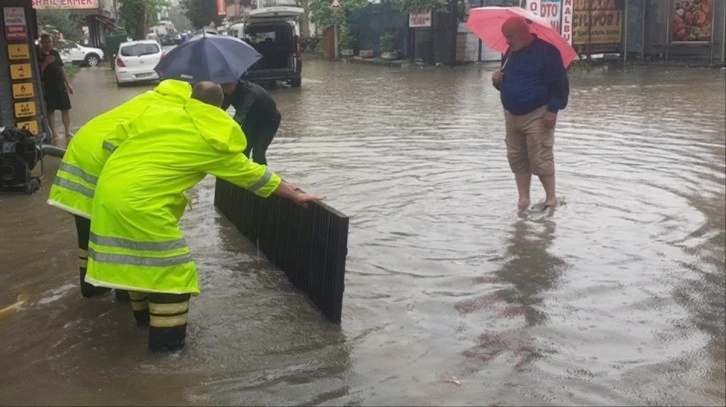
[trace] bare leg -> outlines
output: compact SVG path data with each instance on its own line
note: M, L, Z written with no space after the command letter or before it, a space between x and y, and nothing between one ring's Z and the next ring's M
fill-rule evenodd
M541 182L545 190L546 196L544 205L553 207L557 206L558 200L556 196L555 179L555 174L550 174L552 175L539 176Z
M61 113L62 120L65 132L66 139L72 137L72 135L70 132L70 110L62 110Z
M48 117L49 125L51 129L52 136L55 138L59 136L58 135L55 126L55 110L48 110Z
M515 173L515 178L519 195L518 208L523 209L527 208L530 204L530 196L531 174L527 173Z

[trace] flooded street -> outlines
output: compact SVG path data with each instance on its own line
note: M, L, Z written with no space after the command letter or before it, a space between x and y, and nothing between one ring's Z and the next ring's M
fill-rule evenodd
M214 180L209 178L190 194L195 200L182 225L200 271L202 295L192 300L186 350L170 356L148 354L146 330L136 327L128 304L118 304L110 295L86 301L78 292L75 231L71 216L44 204L59 160L47 157L44 187L33 196L0 194L0 309L27 293L29 302L0 322L0 405L618 405L725 405L726 353L726 175L726 75L713 69L653 67L570 72L570 106L559 115L555 147L559 195L563 204L550 216L517 216L515 183L506 161L503 115L497 91L489 84L493 66L397 69L313 60L305 61L302 89L280 88L271 91L284 118L267 155L270 167L301 188L327 195L330 205L351 217L342 326L332 325L213 208ZM116 88L112 71L83 70L74 81L74 127L150 87ZM533 180L533 203L545 199L541 186Z

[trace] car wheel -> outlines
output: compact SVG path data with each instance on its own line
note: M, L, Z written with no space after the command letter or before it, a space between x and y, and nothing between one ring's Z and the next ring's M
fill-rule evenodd
M300 87L301 85L301 78L292 78L290 81L291 88L292 87Z
M100 61L100 59L98 55L94 54L88 54L85 58L85 64L90 67L94 67L98 65Z

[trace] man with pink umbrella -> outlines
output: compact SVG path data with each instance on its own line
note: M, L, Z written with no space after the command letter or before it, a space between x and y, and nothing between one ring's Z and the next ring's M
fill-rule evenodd
M558 202L555 185L555 172L553 148L554 142L554 131L558 112L568 106L569 84L565 66L573 60L569 53L564 57L570 61L563 62L563 55L555 45L561 45L557 37L561 40L558 33L552 39L540 37L539 32L550 34L548 30L554 32L548 24L543 25L520 15L516 9L515 14L508 16L498 25L500 32L497 38L492 32L492 24L482 24L481 19L472 12L468 26L492 47L501 49L506 41L506 47L501 68L492 74L492 83L500 92L505 114L507 158L511 169L514 173L519 195L518 206L522 210L530 206L530 187L532 174L538 175L546 194L544 208L556 206ZM539 31L534 30L535 25Z

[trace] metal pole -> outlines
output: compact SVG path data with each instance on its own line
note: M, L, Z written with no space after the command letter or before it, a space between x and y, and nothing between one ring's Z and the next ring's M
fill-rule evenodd
M623 54L623 64L627 63L628 38L628 11L629 1L625 0L624 9L625 7L624 14L624 18L623 25L624 29Z
M717 3L714 3L714 7L712 15L711 34L710 45L710 49L709 64L713 64L714 51L715 39L715 29L716 15L717 9L716 11L715 4Z
M592 53L592 28L593 24L592 17L592 1L589 2L588 14L589 18L588 25L588 34L587 55L588 61L592 60L591 59Z
M645 43L646 21L646 16L648 8L646 0L641 0L643 5L642 19L641 24L641 62L645 57Z
M670 39L671 19L672 14L673 10L673 4L671 1L667 1L667 7L666 12L668 13L668 17L666 21L666 28L665 51L665 60L668 61L669 53L669 46L671 43Z
M334 24L334 59L338 59L339 57L338 44L338 23Z
M722 3L724 18L722 21L722 29L723 37L722 42L721 59L721 63L722 63L726 62L726 3Z
M481 39L479 39L478 44L478 61L481 62L482 60L483 43ZM484 0L480 0L479 5L481 7L485 6L484 5Z
M451 20L450 25L452 32L451 46L450 57L450 66L454 67L456 63L457 46L458 28L458 13L457 0L449 0L449 4L450 18Z

